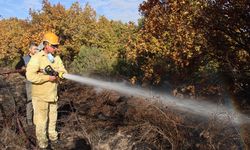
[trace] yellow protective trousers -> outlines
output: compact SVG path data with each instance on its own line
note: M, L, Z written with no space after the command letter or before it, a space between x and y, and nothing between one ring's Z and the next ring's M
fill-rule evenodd
M32 100L32 102L34 110L34 123L36 127L36 135L38 144L40 148L44 148L48 146L48 141L47 134L51 141L56 141L58 138L58 134L56 130L57 112L57 102L48 102L42 101L37 98L33 97Z

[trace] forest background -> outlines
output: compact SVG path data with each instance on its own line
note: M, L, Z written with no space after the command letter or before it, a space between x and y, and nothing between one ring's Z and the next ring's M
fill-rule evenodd
M60 36L60 54L66 66L71 73L83 74L90 73L101 74L107 76L118 76L129 80L131 84L154 87L166 87L176 95L179 93L191 96L194 98L210 98L216 96L225 97L231 96L239 108L243 110L250 104L250 55L250 5L249 0L148 0L141 3L138 9L142 17L135 23L131 22L125 23L108 19L104 16L97 17L96 11L88 4L83 7L77 2L73 3L69 9L60 4L53 5L47 0L43 0L41 11L30 10L30 19L25 20L16 18L0 19L0 63L1 67L6 67L13 68L21 56L27 53L29 43L32 42L40 43L45 32L52 31Z

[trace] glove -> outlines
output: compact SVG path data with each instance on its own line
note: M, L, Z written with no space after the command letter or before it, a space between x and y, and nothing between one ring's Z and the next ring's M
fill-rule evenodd
M65 74L63 72L59 72L58 75L58 76L60 79L64 79L63 75Z

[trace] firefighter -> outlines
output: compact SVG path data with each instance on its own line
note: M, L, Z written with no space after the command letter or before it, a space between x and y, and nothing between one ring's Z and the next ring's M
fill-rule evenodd
M27 124L31 126L32 124L33 126L33 113L31 93L31 83L27 80L25 81L26 93L26 120ZM26 55L22 57L21 57L20 61L16 64L15 69L18 70L25 70L29 61L30 61L31 56L33 56L37 51L38 53L37 49L37 45L35 43L31 43L29 49L29 53ZM25 71L19 73L21 74L21 75L25 77L26 77L25 75Z
M51 32L49 32L44 35L43 41L43 50L33 56L28 64L26 74L27 78L32 84L32 101L34 112L34 121L38 146L42 149L47 149L49 141L52 143L56 143L58 140L58 134L56 130L57 112L57 102L58 98L57 93L57 89L59 77L47 74L43 71L46 66L50 66L56 71L62 73L67 73L61 59L57 54L58 50L59 40L58 36ZM47 137L48 134L48 139Z

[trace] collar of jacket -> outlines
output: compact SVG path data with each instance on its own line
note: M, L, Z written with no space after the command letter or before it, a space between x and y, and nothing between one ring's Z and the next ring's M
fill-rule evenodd
M42 56L47 56L47 53L43 52L45 51L44 50L40 51L40 52Z

